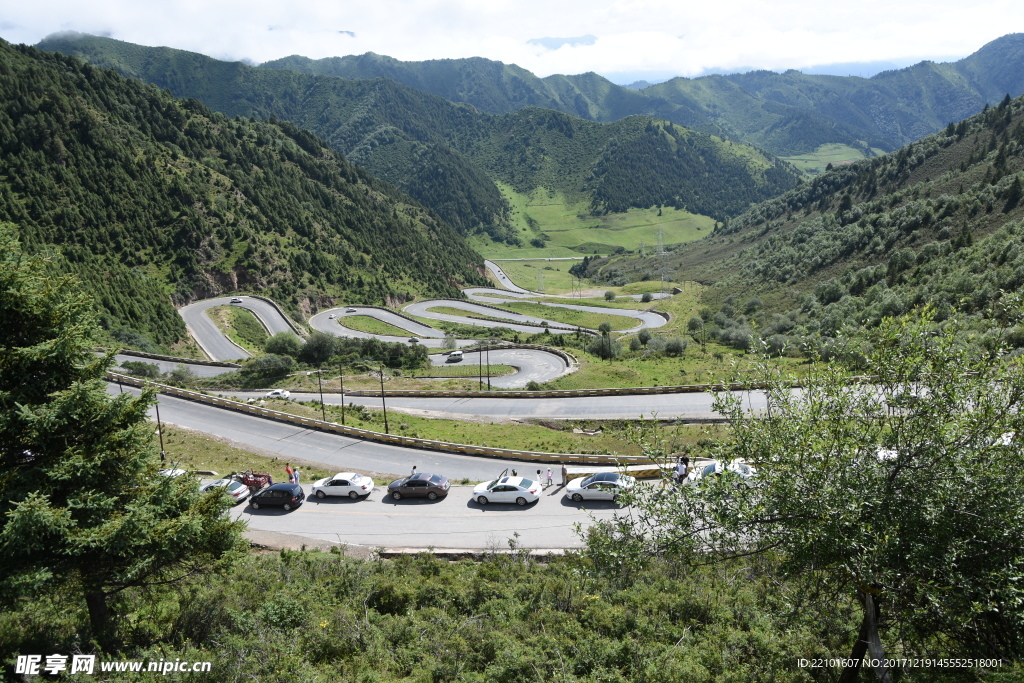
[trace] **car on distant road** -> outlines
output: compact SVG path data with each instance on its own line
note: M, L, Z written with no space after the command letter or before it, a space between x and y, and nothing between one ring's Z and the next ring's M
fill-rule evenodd
M357 309L350 307L348 308L346 308L345 312L348 313L353 313L357 312Z
M281 398L286 399L290 397L290 393L288 390L278 389L268 391L265 395L266 398Z
M234 503L240 502L249 497L250 493L249 487L237 480L230 478L224 478L205 485L200 488L200 492L207 492L222 489L231 498Z
M230 300L230 303L235 304L237 304L242 303L242 299L238 297L235 297Z
M450 351L446 362L459 362L463 360L464 356L463 351L460 350Z
M449 479L440 475L425 473L418 473L411 476L391 482L388 487L388 492L393 500L400 500L404 497L425 497L431 500L446 496L450 488Z
M411 337L408 341L410 343L417 343L420 341L419 338L415 337Z
M334 319L336 318L336 314L332 314L334 313L330 314L329 314L328 318L330 319Z
M250 504L253 509L274 506L281 507L287 512L301 505L305 498L304 492L298 484L286 483L279 483L270 486L258 492L251 497Z
M327 477L314 482L312 491L318 498L323 499L329 496L347 496L353 499L370 495L374 488L374 481L369 477L355 473L347 472L337 474L332 477Z
M636 481L634 477L616 472L604 472L585 477L574 479L566 485L565 496L576 502L581 502L585 500L606 500L615 501L621 493L632 490Z
M538 482L519 476L504 476L497 479L479 484L475 487L472 496L475 501L481 505L486 505L490 503L513 503L523 506L539 500L541 486Z

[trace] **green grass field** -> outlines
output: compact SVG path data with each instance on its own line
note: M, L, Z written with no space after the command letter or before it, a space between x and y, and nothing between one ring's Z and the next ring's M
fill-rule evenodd
M662 209L630 209L627 213L591 216L586 204L572 201L558 193L539 188L527 195L518 193L499 182L499 187L513 209L512 220L523 243L523 247L515 247L480 236L470 239L470 245L487 258L522 258L608 254L620 247L636 251L643 243L648 250L657 247L660 228L664 245L693 241L709 233L714 225L714 219L666 207ZM543 235L548 237L543 248L532 246L530 241Z
M409 376L417 378L479 378L482 369L475 363L468 362L462 363L454 363L411 370L403 370L403 376ZM488 374L493 378L508 375L515 372L515 368L506 365L490 364L489 368L485 363L482 370L485 382Z
M339 325L355 330L372 334L394 336L409 336L409 332L385 322L379 320L370 316L360 315L354 315L338 319Z
M580 262L576 260L568 261L563 260L553 261L541 259L522 261L496 261L497 265L503 270L516 285L532 291L542 291L538 288L543 287L543 292L553 294L569 293L573 291L573 278L568 272L571 267ZM584 286L589 287L585 280Z
M735 379L752 380L758 376L760 357L709 342L704 353L689 335L669 334L659 336L678 336L690 342L688 347L680 357L653 356L644 358L642 352L629 352L614 361L602 361L584 352L575 352L582 363L578 371L542 385L544 389L577 390L616 387L637 387L724 383ZM802 359L781 358L770 361L786 375L801 375L808 367ZM628 347L623 339L623 347Z
M215 438L203 433L172 425L163 424L163 435L167 458L167 466L176 465L189 470L211 470L222 476L247 470L269 473L277 481L285 481L284 467L289 462L302 468L302 481L312 481L336 472L325 470L322 466L295 459L286 461L278 457L247 450L229 441ZM268 407L279 409L278 403L288 402L268 402ZM361 472L371 476L381 473Z
M842 144L830 143L822 145L813 152L789 157L780 157L796 166L802 172L813 175L823 173L829 163L836 165L854 162L866 158L861 150ZM883 150L872 150L877 154L884 154Z

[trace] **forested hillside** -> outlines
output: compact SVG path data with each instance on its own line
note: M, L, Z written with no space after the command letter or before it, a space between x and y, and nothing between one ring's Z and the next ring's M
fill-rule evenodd
M372 53L316 60L295 56L264 63L261 67L351 78L385 77L456 102L465 102L485 112L506 113L534 105L597 121L615 121L631 115L650 115L705 132L725 134L780 155L804 153L826 143L843 143L870 154L871 147L891 151L978 112L986 102L996 104L1007 92L1013 96L1024 93L1024 34L1010 34L988 44L969 57L952 63L923 62L908 68L884 72L869 79L770 71L676 79L636 91L621 87L596 74L556 75L540 78L518 66L477 58L405 62Z
M877 325L883 317L901 314L919 306L932 306L940 322L958 310L976 322L975 344L994 345L1001 339L1024 348L1024 329L1018 316L1024 275L1024 97L1002 103L892 154L836 169L780 197L755 206L710 237L677 250L666 259L677 280L695 279L714 285L707 293L704 322L730 343L749 347L751 334L770 339L775 349L807 343L828 346L830 339L858 327ZM589 275L612 281L628 281L657 266L652 259L625 258L591 262Z
M61 268L76 273L97 298L107 330L123 343L169 345L185 336L185 329L172 305L227 291L265 292L289 308L297 317L343 296L346 302L380 303L411 298L415 294L455 296L461 284L481 283L481 259L439 218L347 161L310 133L284 121L257 122L218 115L196 100L176 101L167 92L71 58L0 42L0 220L15 224L30 251L58 250Z
M766 154L703 134L669 129L646 118L603 125L556 112L530 108L496 117L386 79L358 80L249 67L166 48L148 48L103 38L74 35L50 37L39 47L76 55L168 89L175 95L193 97L226 114L287 119L318 134L346 156L438 212L464 234L486 229L494 238L516 241L508 222L508 207L494 183L497 179L524 191L540 186L589 201L598 213L661 204L686 205L690 210L719 218L736 214L751 202L777 195L797 183L795 170L774 163ZM729 185L729 196L709 188Z

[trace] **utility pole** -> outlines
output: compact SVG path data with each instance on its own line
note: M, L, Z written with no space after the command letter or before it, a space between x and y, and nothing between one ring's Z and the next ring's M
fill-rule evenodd
M322 418L325 423L326 421L325 406L324 402L322 382L322 368L318 368L317 375L318 373L318 380L320 396L321 400Z
M345 410L344 397L343 374L343 366L339 366L340 374L340 386L341 408L341 417L342 425L345 425Z
M489 350L491 346L492 340L488 338L486 351L487 355L487 381L488 391L492 390L491 389L491 380L489 358Z
M482 391L483 381L483 369L482 371L483 354L478 346L477 354L478 352L478 390Z
M160 444L160 455L161 463L163 463L165 459L165 452L163 436L162 431L162 423L160 417L159 411L158 402L154 404L158 426L158 433Z
M383 410L384 420L385 433L389 433L388 422L387 418L385 398L384 381L384 374L383 367L384 366L380 365L380 374L381 394L382 406Z

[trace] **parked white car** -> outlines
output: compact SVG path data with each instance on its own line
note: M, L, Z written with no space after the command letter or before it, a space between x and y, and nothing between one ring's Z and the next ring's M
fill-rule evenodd
M541 487L539 483L532 480L517 476L506 476L495 480L482 483L474 487L473 498L478 504L485 505L492 503L513 503L523 506L539 500Z
M566 487L565 496L576 502L581 502L585 500L603 500L614 501L622 492L632 490L636 481L634 477L616 472L605 472L575 479L569 482Z
M347 496L353 499L368 496L373 492L375 484L371 477L350 472L343 472L330 477L323 478L313 483L312 491L320 500L330 496Z
M240 502L249 497L250 493L248 486L236 480L229 478L224 478L205 485L200 488L201 492L206 492L218 489L223 488L234 503Z
M736 459L729 463L716 460L706 464L695 467L688 478L686 483L693 484L699 484L701 480L709 477L726 473L739 477L741 482L748 486L752 485L750 480L756 475L756 468L740 459Z

